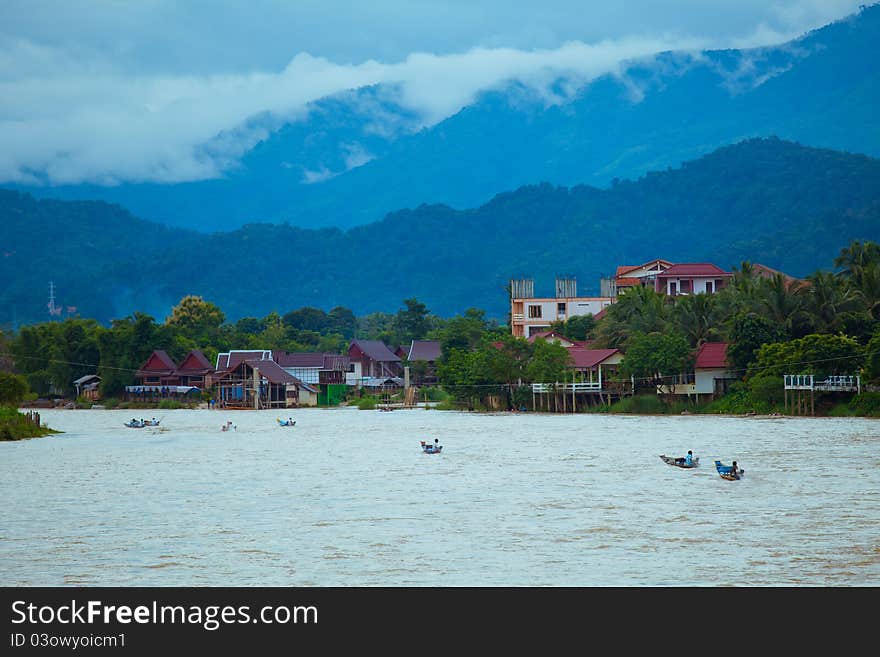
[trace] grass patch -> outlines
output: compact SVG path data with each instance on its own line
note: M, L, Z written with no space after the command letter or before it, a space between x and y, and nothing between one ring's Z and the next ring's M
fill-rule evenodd
M23 414L14 408L4 407L0 407L0 441L11 441L44 436L61 432L49 428L45 426L38 426L32 422Z

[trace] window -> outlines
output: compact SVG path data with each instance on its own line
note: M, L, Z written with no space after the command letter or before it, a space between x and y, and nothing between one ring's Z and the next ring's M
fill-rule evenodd
M542 318L542 307L539 305L530 305L528 313L529 318Z
M712 293L713 291L713 282L711 281L707 281L706 284L706 293Z
M670 281L669 286L669 295L674 297L677 293L676 282L672 281Z
M562 302L558 302L557 305L557 313L560 315L565 315L566 313L566 303Z
M680 283L680 292L683 294L691 292L691 280L681 280Z

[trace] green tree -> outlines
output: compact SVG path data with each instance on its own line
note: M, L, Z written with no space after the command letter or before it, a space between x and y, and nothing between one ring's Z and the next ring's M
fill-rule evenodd
M495 333L497 340L507 332L498 333L497 329L486 319L484 310L470 308L465 311L464 315L459 315L446 321L442 328L437 329L432 332L432 338L440 341L442 350L444 355L451 350L456 349L468 351L475 349L488 337Z
M583 341L590 339L595 329L596 323L592 314L573 316L566 320L559 320L551 323L551 330L573 340Z
M566 372L571 364L571 359L568 350L557 343L539 338L535 340L532 354L525 368L525 376L532 382L541 382L545 383L564 382L568 379Z
M0 405L16 406L22 402L29 391L27 381L24 376L4 372L0 372Z
M414 340L420 340L424 338L432 327L427 306L414 298L404 299L405 308L398 311L392 325L395 344L407 344Z
M358 325L356 317L351 309L340 306L336 306L329 311L328 316L330 323L330 330L334 333L340 334L347 340L351 340L356 334Z
M687 338L679 332L672 331L664 333L634 333L630 339L628 348L621 364L621 371L623 375L651 381L655 385L663 383L663 378L691 370L693 362L693 352Z
M299 330L313 331L319 333L332 328L333 321L326 312L321 309L313 307L304 307L285 314L282 319L283 323L288 327Z
M729 337L730 343L727 350L728 359L738 372L744 373L755 358L756 352L762 345L782 341L786 336L784 329L774 322L756 313L749 313L735 317Z
M635 333L663 332L668 327L669 297L661 294L648 287L636 286L626 290L619 295L616 302L607 307L606 314L597 326L597 346L626 349L630 339Z
M869 268L874 268L880 266L880 245L871 241L862 242L855 240L847 247L843 248L834 261L834 266L842 268L840 276L851 280L857 288L862 287L864 273Z
M702 293L676 297L671 314L671 322L681 333L685 335L693 347L698 347L703 343L715 338L719 335L715 314L715 295Z
M764 345L758 349L755 360L749 368L748 377L765 374L780 377L785 374L813 374L819 377L831 375L854 375L860 371L865 361L865 348L852 338L841 335L811 334L799 339Z
M191 335L198 335L204 332L216 329L225 322L225 315L216 304L206 301L201 296L189 295L182 298L180 302L172 309L172 314L166 319L166 324L174 326Z
M827 272L818 271L807 278L809 284L799 288L798 293L803 300L804 311L807 316L807 322L814 333L833 333L842 330L851 314L862 307L858 293L847 280Z

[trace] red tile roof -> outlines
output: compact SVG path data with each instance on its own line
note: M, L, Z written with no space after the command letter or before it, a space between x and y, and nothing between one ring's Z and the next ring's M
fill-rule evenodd
M580 347L570 347L568 350L576 368L591 368L600 364L620 351L617 349L587 349Z
M682 263L673 265L664 271L657 274L657 278L675 278L683 276L692 276L713 277L717 276L726 277L732 277L732 273L726 272L715 265L711 263Z
M630 287L634 286L639 285L643 282L641 278L635 277L624 277L616 279L616 284L618 288L625 287Z
M699 349L696 357L695 368L699 369L720 368L726 368L729 366L727 362L727 351L728 343L703 343Z

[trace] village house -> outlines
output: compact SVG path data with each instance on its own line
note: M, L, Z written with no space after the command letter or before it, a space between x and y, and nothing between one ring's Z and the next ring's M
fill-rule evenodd
M726 393L730 384L738 379L736 373L731 370L727 360L728 343L712 342L702 343L696 353L693 372L688 372L674 376L669 383L658 385L657 390L658 394L684 395L693 396L697 399L703 396L713 399Z
M733 275L710 263L682 263L673 265L656 275L655 282L655 291L670 296L706 293L711 294L726 286Z
M410 382L414 385L433 385L437 384L436 362L441 358L442 350L440 341L426 340L413 340L401 358L410 368Z
M384 382L379 386L385 389L395 386L402 386L403 382L400 378L401 370L401 359L388 348L382 341L368 340L354 340L351 344L348 351L349 367L346 377L346 384L353 386L376 387L372 384L378 381Z
M180 368L164 350L154 350L145 362L135 374L136 384L125 386L125 395L127 399L133 399L141 401L155 401L167 398L191 398L203 389L199 386L181 382ZM203 362L210 366L203 355L199 360L191 351L187 358L188 367L200 366ZM184 375L189 379L187 372L200 370L185 370Z
M179 385L197 387L201 389L209 388L211 385L211 376L216 372L214 368L200 350L194 349L189 352L178 367L176 373L178 379Z
M576 316L595 315L612 303L612 297L578 297L576 280L572 278L556 278L556 297L534 297L534 282L530 279L510 280L510 300L511 332L513 336L528 338L537 333L548 331L553 322L566 320Z
M216 374L216 399L222 407L255 409L284 408L303 406L316 406L318 402L318 390L290 374L271 358L247 358L247 352L238 351L218 356L218 364L226 363L228 367Z
M96 401L100 399L100 376L93 374L88 374L73 381L77 397L87 399L92 401Z
M349 366L349 359L347 355L318 352L291 352L275 351L272 358L286 371L302 381L311 385L318 385L345 384L345 375Z
M579 373L579 377L582 382L597 383L601 389L609 380L617 376L619 367L623 359L624 354L619 349L591 349L574 345L568 349L573 365L573 369Z
M633 287L639 286L655 288L656 277L674 264L662 259L656 259L640 265L618 266L614 277L600 278L600 295L615 298L622 292Z
M536 339L542 339L548 342L558 344L566 348L573 347L586 347L592 342L591 340L581 341L574 340L562 335L555 331L544 331L532 334L527 340L530 343L534 343Z
M138 381L139 385L146 386L176 386L179 382L176 372L178 366L164 350L156 350L151 353L147 360L135 374L135 377Z
M285 371L318 390L318 406L336 406L347 396L346 376L350 361L348 355L317 352L299 352L291 353L280 351L273 352L274 359Z

